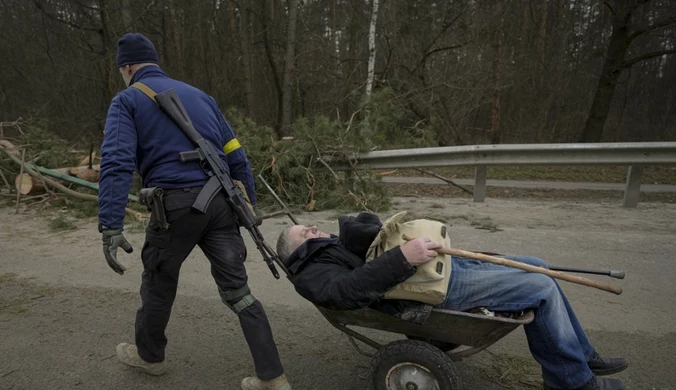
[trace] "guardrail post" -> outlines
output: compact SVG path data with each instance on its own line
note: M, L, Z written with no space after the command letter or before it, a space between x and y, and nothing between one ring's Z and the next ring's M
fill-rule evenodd
M640 195L640 189L643 169L643 165L634 165L629 167L623 203L623 207L632 208L636 208L639 201Z
M473 200L475 202L484 202L486 193L486 189L487 167L482 165L476 167L475 172L475 180Z

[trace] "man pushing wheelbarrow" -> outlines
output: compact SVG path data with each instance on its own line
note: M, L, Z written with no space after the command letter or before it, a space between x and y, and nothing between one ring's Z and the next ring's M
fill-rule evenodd
M619 380L601 377L623 371L628 365L624 358L602 358L590 343L569 302L553 276L576 282L580 281L619 294L620 290L597 282L549 270L547 264L539 258L522 256L492 256L449 250L450 242L445 226L432 221L418 220L403 223L401 213L382 223L376 215L361 212L357 217L343 216L339 218L339 235L323 233L314 226L293 225L286 227L277 240L277 253L288 269L292 281L298 293L319 307L341 311L370 308L416 324L424 324L433 308L464 312L479 308L498 313L510 313L534 310L535 318L524 326L531 354L541 366L545 389L617 390L624 388ZM407 375L392 369L387 373L388 381L398 375ZM418 388L412 378L403 388Z

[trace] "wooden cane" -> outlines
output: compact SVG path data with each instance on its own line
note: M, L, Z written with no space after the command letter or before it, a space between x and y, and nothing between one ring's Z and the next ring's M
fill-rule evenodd
M587 286L613 293L617 295L622 294L622 289L619 287L582 277L572 275L561 272L506 259L500 258L478 253L457 249L443 247L435 250L439 253L454 256L469 258L523 270L529 272L543 274L553 278L564 280L569 282ZM405 234L401 237L407 241L416 239Z

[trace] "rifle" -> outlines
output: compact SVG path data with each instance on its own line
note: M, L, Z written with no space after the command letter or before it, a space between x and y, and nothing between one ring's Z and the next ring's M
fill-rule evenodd
M210 177L203 191L209 187L220 186L226 195L227 201L236 214L239 224L248 230L253 240L275 278L279 280L280 276L273 262L273 258L277 258L276 254L265 240L257 225L256 220L251 211L244 201L244 197L240 189L232 180L226 168L213 145L199 134L193 126L188 114L174 89L170 89L154 96L159 106L178 126L183 132L197 147L194 151L180 153L179 158L181 162L198 161L203 171Z

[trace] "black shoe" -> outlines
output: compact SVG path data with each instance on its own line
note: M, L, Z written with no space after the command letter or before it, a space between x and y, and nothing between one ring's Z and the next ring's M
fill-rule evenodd
M627 361L623 358L603 358L597 353L595 351L588 361L588 365L591 370L594 374L603 376L612 374L620 372L624 370L628 367Z
M623 390L624 388L622 384L619 380L610 378L602 378L594 376L588 383L581 387L574 390ZM554 389L544 385L544 390L552 390Z

